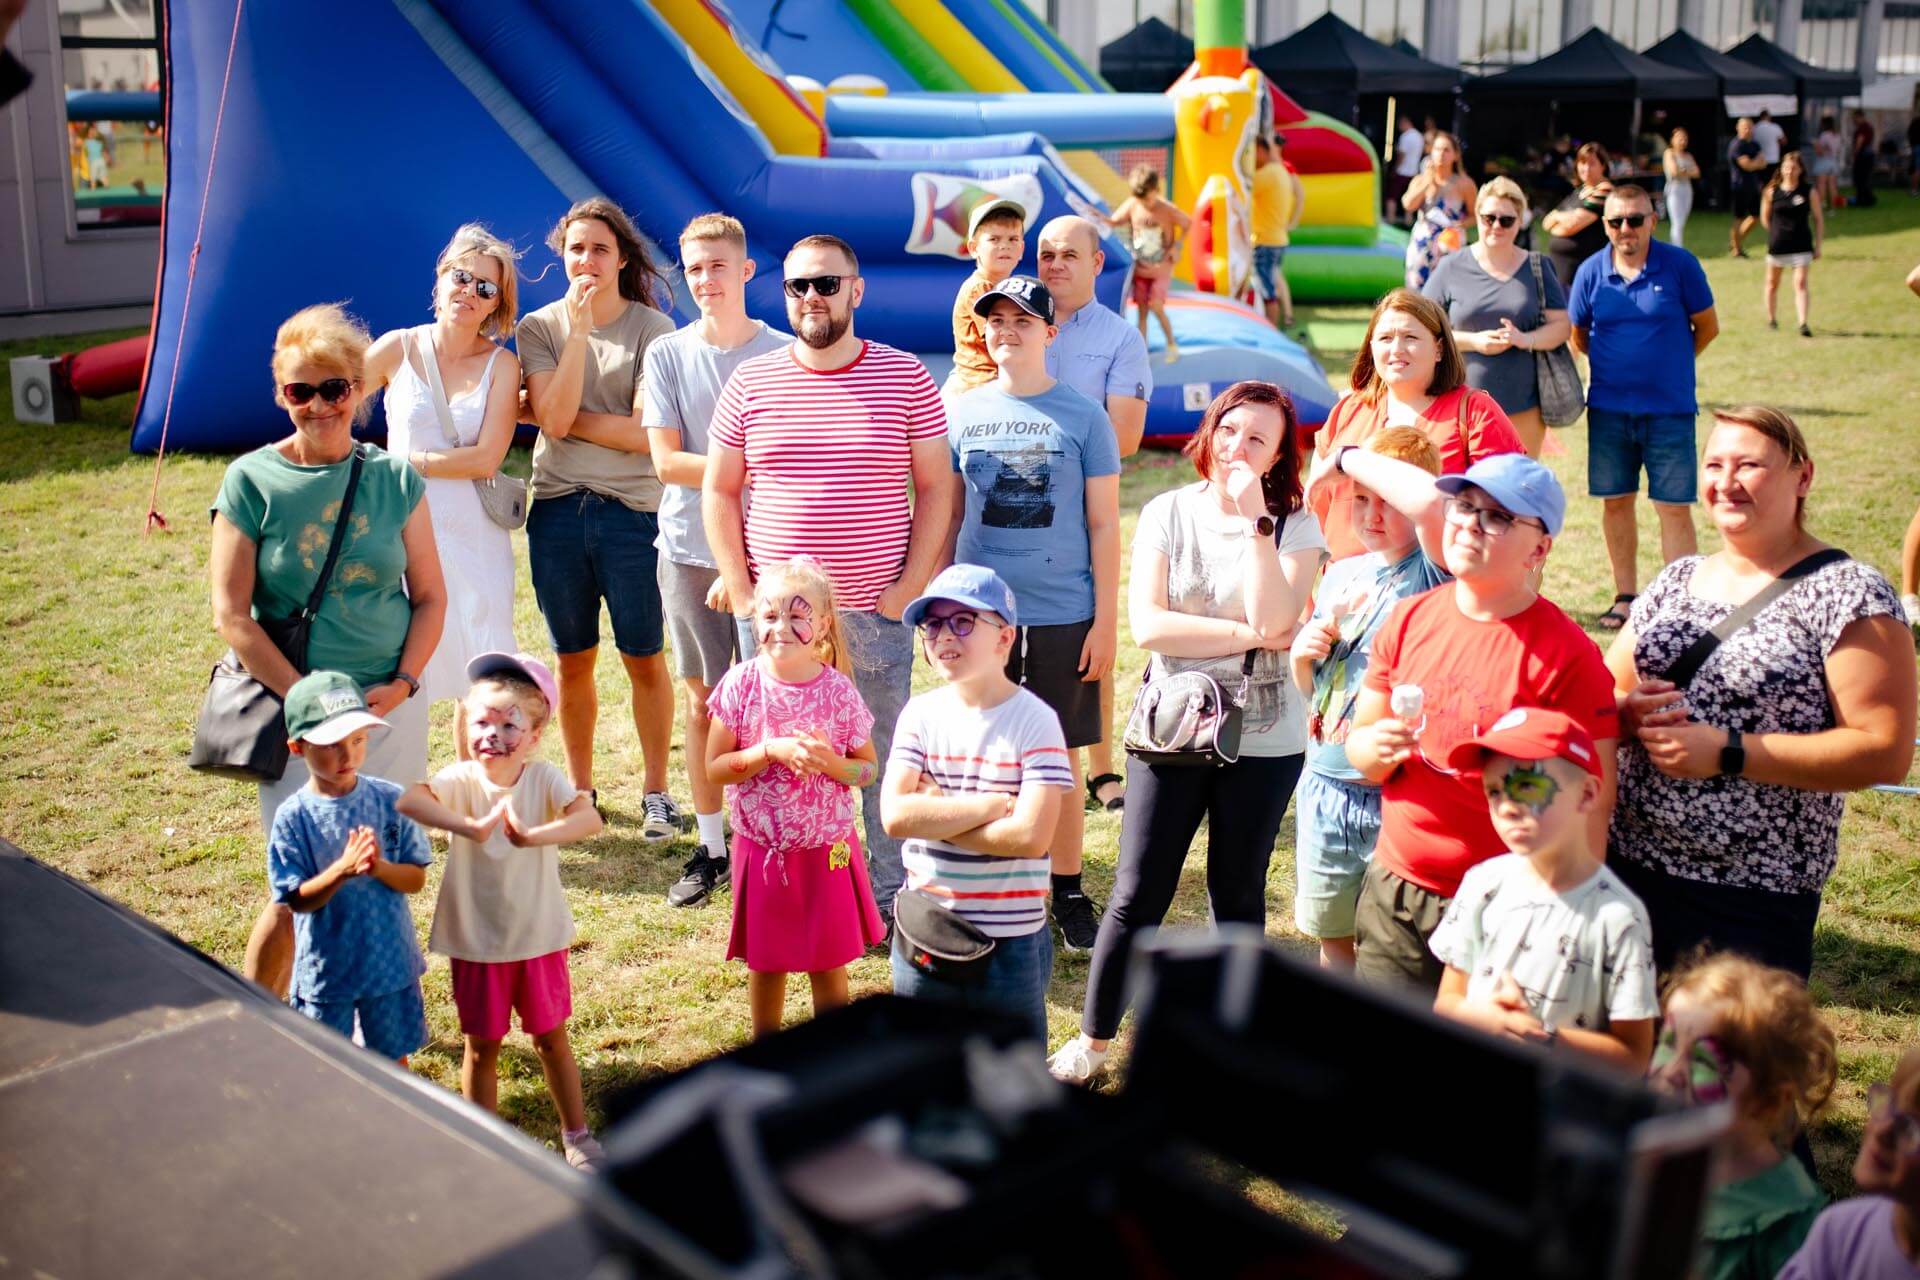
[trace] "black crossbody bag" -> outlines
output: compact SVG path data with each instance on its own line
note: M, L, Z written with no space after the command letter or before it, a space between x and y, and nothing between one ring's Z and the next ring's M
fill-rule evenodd
M231 648L213 667L197 720L188 765L197 771L242 781L273 783L283 778L290 755L282 699L249 673ZM258 624L295 669L305 675L310 630L339 557L350 521L365 458L364 450L356 444L342 504L325 561L303 610L285 619L257 618Z
M1714 627L1700 637L1679 656L1663 677L1678 689L1684 689L1715 649L1749 624L1767 607L1804 578L1831 564L1849 559L1848 553L1836 548L1827 548L1811 554L1789 567L1751 598L1733 610Z

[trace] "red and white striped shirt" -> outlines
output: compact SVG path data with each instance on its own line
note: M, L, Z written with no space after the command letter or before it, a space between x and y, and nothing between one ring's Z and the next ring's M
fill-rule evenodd
M879 594L898 579L905 562L911 523L908 495L912 442L945 438L946 422L937 387L924 366L912 355L870 340L853 362L839 369L821 372L803 367L787 348L742 362L723 389L710 423L713 447L743 452L751 486L744 540L752 573L803 553L822 561L834 583L838 608L855 611L873 611Z

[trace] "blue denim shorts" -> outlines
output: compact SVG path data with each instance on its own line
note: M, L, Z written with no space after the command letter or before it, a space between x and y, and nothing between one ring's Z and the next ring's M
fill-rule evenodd
M308 1001L296 996L288 1000L295 1010L351 1039L354 1035L357 1014L361 1044L384 1057L397 1060L408 1056L428 1043L429 1035L420 983L416 980L400 990L382 995L341 1001Z
M1647 471L1649 496L1654 502L1671 505L1691 505L1697 497L1695 415L1631 414L1591 408L1587 411L1589 496L1600 498L1635 496L1639 491L1641 469Z
M545 619L555 653L572 654L598 647L601 600L605 599L618 651L627 656L644 657L660 653L664 646L663 616L657 577L657 515L634 510L618 500L583 490L531 502L527 524L531 577L539 607Z
M1255 246L1253 260L1253 281L1256 291L1263 300L1274 301L1278 295L1278 285L1282 272L1282 266L1288 246Z
M1053 946L1050 929L1043 925L1031 934L997 940L984 980L977 985L961 986L934 978L913 967L901 952L905 945L896 932L891 958L892 988L896 995L939 1001L964 1007L990 1009L1026 1018L1043 1046L1049 1038L1044 996L1052 974Z
M1303 771L1295 795L1297 820L1295 922L1300 931L1315 939L1352 937L1355 931L1355 908L1364 874L1371 859L1382 822L1380 788L1331 777L1310 769Z

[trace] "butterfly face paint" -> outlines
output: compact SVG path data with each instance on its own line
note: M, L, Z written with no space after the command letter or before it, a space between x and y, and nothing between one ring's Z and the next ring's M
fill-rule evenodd
M518 704L469 709L468 720L469 745L475 757L481 759L507 757L518 749L526 739L529 727L525 713Z
M1537 819L1552 803L1562 786L1538 761L1519 763L1507 771L1497 784L1489 784L1489 790L1504 796L1508 800L1530 810Z
M1664 1022L1650 1062L1648 1079L1658 1087L1694 1105L1707 1105L1727 1099L1735 1064L1725 1047L1715 1036L1703 1036L1691 1041L1683 1063L1680 1056L1678 1032L1669 1018Z
M762 609L757 620L758 639L762 647L769 647L777 643L790 643L809 648L813 644L816 631L813 605L802 595L796 593L783 606L768 602Z

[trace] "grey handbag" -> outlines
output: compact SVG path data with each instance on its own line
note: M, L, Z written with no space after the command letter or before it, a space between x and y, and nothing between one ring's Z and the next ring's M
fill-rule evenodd
M282 699L249 673L231 648L213 668L198 716L188 765L196 771L241 781L277 783L284 775L290 754ZM286 619L257 618L258 624L297 672L306 673L309 633L339 556L350 520L365 459L365 451L356 444L343 500L325 561L303 610Z
M509 531L522 528L526 522L528 489L527 482L497 471L493 476L472 480L484 512L493 523ZM457 442L459 437L452 421L450 407L437 366L437 356L429 343L421 353L421 364L425 369L435 408L444 434L449 441Z
M1240 689L1232 694L1202 670L1189 670L1146 679L1135 699L1123 734L1123 746L1129 755L1148 764L1201 767L1236 763L1239 757L1243 708L1257 652L1249 649L1242 662Z
M1567 344L1563 343L1552 350L1534 350L1539 406L1542 418L1548 427L1569 427L1577 422L1586 409L1586 399L1573 355ZM1546 303L1540 253L1530 253L1529 258L1543 323Z

